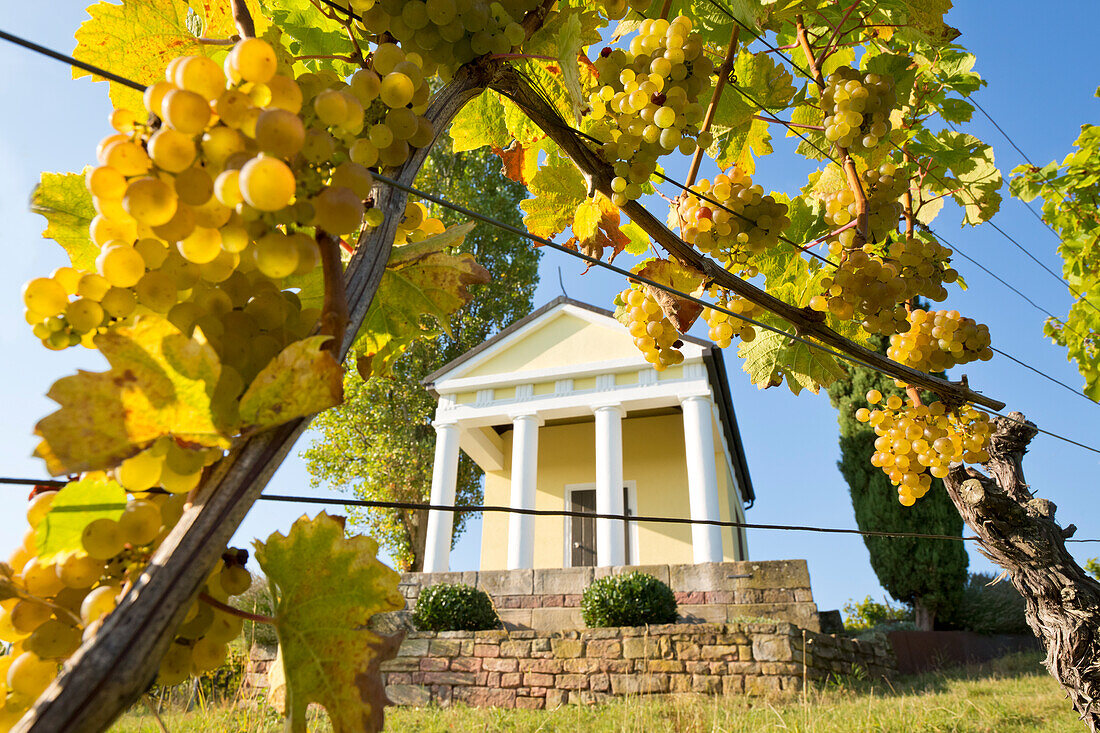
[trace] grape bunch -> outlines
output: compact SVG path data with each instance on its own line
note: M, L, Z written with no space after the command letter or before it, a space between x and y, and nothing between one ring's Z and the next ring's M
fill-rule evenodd
M676 328L664 314L656 300L648 295L639 286L622 290L615 298L616 317L629 331L637 347L643 354L646 361L652 364L655 370L662 371L671 366L682 363L684 356L678 349L680 345L680 335Z
M0 602L0 640L12 646L0 659L0 729L6 730L20 718L55 677L59 666L85 641L94 636L127 587L136 581L154 551L182 515L187 494L132 492L118 518L98 517L84 525L79 547L46 557L39 554L40 525L49 518L59 491L51 489L34 493L26 511L29 528L21 544L9 557L13 595ZM163 663L158 681L169 685L220 665L225 660L227 644L241 633L242 619L197 600L177 633L177 642ZM230 549L203 589L213 598L223 603L250 588L253 579L244 567L248 553ZM112 480L100 471L83 475L81 484L104 484ZM176 647L186 650L186 664L181 664L182 654Z
M116 132L102 141L97 152L98 165L88 170L85 181L97 212L88 232L100 250L93 272L66 267L27 283L23 294L27 320L47 348L60 349L82 343L90 348L94 334L148 312L161 314L187 334L200 327L222 361L224 383L242 390L281 349L312 332L320 314L285 287L285 278L309 274L320 261L315 232L352 237L365 228L381 224L381 212L364 204L372 197L373 178L367 167L403 164L413 148L430 144L435 131L424 116L429 90L419 57L386 42L375 48L370 65L343 81L331 72L309 73L293 78L264 40L244 39L230 51L223 68L204 56L181 57L170 62L163 80L148 87L144 99L150 122L140 122L135 113L119 109L110 116Z
M639 13L644 15L650 4L649 0L600 0L600 9L609 20L619 20L625 17L628 10L632 9Z
M753 255L761 254L778 243L780 234L790 224L787 205L764 193L761 185L754 185L750 176L735 167L725 173L717 175L712 182L705 179L692 186L692 192L682 194L676 201L670 220L680 224L682 239L724 263L728 269L742 270L749 265ZM722 205L718 206L700 198L700 194Z
M862 73L855 69L846 66L839 68L828 76L821 98L821 108L824 114L825 137L828 141L855 152L872 150L884 139L891 129L890 114L896 103L893 81L890 77L872 73Z
M957 282L958 274L949 264L952 251L938 242L915 237L905 237L885 244L886 257L899 267L899 276L905 281L910 297L919 296L938 302L946 300L947 292L943 285Z
M897 169L893 163L885 162L876 169L866 170L861 176L868 201L868 240L874 242L883 241L890 233L895 231L903 211L899 198L907 189L909 182L907 177L896 175ZM824 221L834 230L852 222L857 213L855 193L847 188L825 194L823 201L825 206ZM849 228L827 239L831 255L839 255L843 249L855 246L856 230Z
M714 64L705 56L703 38L692 30L692 21L683 15L670 22L663 19L643 21L627 49L604 48L594 63L602 84L589 96L590 116L596 123L592 128L592 136L601 142L601 155L614 169L612 201L619 206L640 197L661 156L676 150L689 155L699 147L707 148L712 140L710 133L699 131L706 109L698 100L708 97Z
M819 281L823 292L812 297L808 306L816 311L828 313L843 321L859 317L866 332L888 335L898 333L906 327L906 310L900 303L906 299L908 290L905 281L900 275L900 268L894 263L886 260L874 251L874 245L866 244L862 248L844 251L843 258L835 270Z
M483 0L350 0L350 8L362 17L360 29L374 38L389 34L406 49L419 54L426 60L431 59L430 65L425 65L425 72L438 74L444 81L449 80L460 66L482 55L507 53L525 40L525 31L521 23L527 13L538 6L540 0L504 0L500 2L487 2Z
M977 360L986 361L992 359L993 355L988 327L969 318L961 317L958 311L927 311L915 308L909 315L909 331L891 336L886 356L921 371L945 371L955 366Z
M899 503L910 507L930 489L932 477L944 478L953 462L983 463L989 460L988 447L990 432L989 416L967 405L950 412L941 401L926 405L894 395L885 398L877 389L867 393L867 402L873 406L885 402L879 409L860 408L856 412L856 419L872 426L876 432L875 451L871 458L871 464L882 469L898 489Z
M743 342L752 342L756 336L756 329L752 324L713 308L703 308L702 317L709 327L708 338L721 348L726 348L730 346L734 337L740 337ZM739 314L748 318L757 318L763 313L763 309L750 301L735 294L730 294L720 297L717 301L717 305Z

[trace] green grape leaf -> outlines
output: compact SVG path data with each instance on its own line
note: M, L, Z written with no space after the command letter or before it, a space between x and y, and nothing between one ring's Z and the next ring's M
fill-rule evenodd
M50 508L35 531L35 545L40 562L50 563L56 556L77 552L83 552L82 535L84 528L93 521L103 518L119 520L127 503L126 491L115 481L101 475L87 477L69 483L56 493Z
M325 707L335 733L357 733L382 730L386 700L379 664L395 655L403 635L384 637L365 628L373 615L402 609L406 603L398 588L400 575L377 560L377 543L369 537L346 535L343 523L323 512L312 520L303 517L294 523L288 534L274 533L263 542L254 542L255 558L268 579L275 602L275 626L280 645L286 687L285 712L294 729L304 730L307 705L316 702Z
M95 337L94 342L112 367L103 373L83 372L55 381L47 395L62 407L39 421L34 431L43 439L34 453L45 460L51 475L111 468L164 435L172 435L178 440L200 446L227 448L230 442L217 428L210 402L221 368L217 355L200 331L188 338L162 316L148 315L140 317L132 327L117 327Z
M582 91L578 58L581 53L582 41L581 37L582 29L580 16L576 13L568 13L558 35L558 58L561 65L562 80L570 98L574 118L579 122L585 104Z
M74 173L43 173L31 197L30 210L45 217L48 225L41 235L57 242L67 253L73 267L85 271L94 271L99 249L90 238L88 228L91 221L96 215L91 196L85 185L84 176Z
M455 254L447 250L459 245L475 224L469 222L418 243L396 247L355 343L360 374L364 377L388 374L395 360L415 340L450 332L450 317L470 300L469 285L489 283L490 275L469 253Z
M769 123L752 119L753 115L775 116L771 112L785 108L795 95L790 72L770 58L769 54L741 51L734 62L735 80L724 88L716 109L712 129L716 140L708 151L720 167L737 166L751 175L755 169L754 156L771 154Z
M323 349L324 344L331 340L331 336L319 335L293 342L282 350L255 378L241 397L239 409L241 422L248 433L277 426L296 418L311 415L338 404L343 400L343 370L330 351Z
M945 130L934 135L922 130L911 139L910 148L917 157L931 159L931 174L925 178L925 185L938 194L949 193L964 211L963 223L975 226L989 220L1000 209L1001 197L999 190L1003 183L1001 173L995 164L993 151L991 147L972 135Z
M741 342L738 348L738 355L744 359L743 367L752 382L762 389L777 386L785 379L793 394L798 395L805 388L816 394L821 387L826 387L846 374L837 360L826 352L812 347L783 335L768 331L759 331L751 342Z
M628 241L625 247L625 251L629 254L636 256L644 255L650 249L650 238L640 227L632 221L628 221L627 224L621 227L622 233L627 237Z
M632 272L683 293L699 297L703 294L706 278L703 273L689 266L665 259L650 259L633 268ZM702 306L697 303L674 295L643 282L642 287L650 297L654 298L661 307L664 314L681 333L686 333L692 326L703 310Z
M283 280L283 288L296 290L302 309L323 307L325 289L322 268L316 267L309 273L305 275L293 275Z
M525 212L524 222L528 230L535 235L550 238L572 225L575 211L587 198L587 188L583 176L573 163L562 155L551 155L531 180L529 188L533 198L523 200L520 205Z
M294 57L311 56L351 56L355 51L345 25L326 16L309 0L264 0L264 7L274 23L284 34L283 42ZM307 67L332 68L343 78L359 68L345 61L326 58L322 61L306 60Z
M456 114L449 130L454 152L462 152L486 146L504 148L510 145L512 138L504 121L505 107L500 94L491 90L486 90L469 102Z

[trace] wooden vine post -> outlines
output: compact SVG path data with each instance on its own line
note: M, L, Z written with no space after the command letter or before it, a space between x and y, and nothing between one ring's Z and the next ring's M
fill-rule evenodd
M943 480L949 495L970 529L980 537L980 551L1009 573L1009 579L1026 601L1026 621L1047 650L1045 665L1066 691L1074 707L1092 732L1100 729L1100 607L1100 584L1081 568L1066 549L1065 542L1077 530L1072 524L1061 528L1055 521L1055 504L1034 495L1023 476L1022 459L1038 430L1017 411L1005 417L995 417L989 452L992 459L984 466L989 476L958 463Z

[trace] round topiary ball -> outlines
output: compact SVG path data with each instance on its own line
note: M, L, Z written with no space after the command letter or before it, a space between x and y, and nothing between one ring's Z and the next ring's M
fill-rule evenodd
M497 628L501 623L489 596L483 591L466 584L437 584L424 589L419 594L412 617L414 625L421 631L456 631L463 630L474 631Z
M677 605L674 594L669 586L651 575L639 572L632 572L627 574L608 576L596 580L585 589L581 603L583 620L588 627L638 626L642 625L674 623L677 619Z

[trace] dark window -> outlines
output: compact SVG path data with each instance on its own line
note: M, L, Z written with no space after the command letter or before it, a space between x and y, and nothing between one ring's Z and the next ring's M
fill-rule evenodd
M582 517L574 516L570 518L572 539L571 558L571 567L595 566L597 562L596 543L596 523L594 517ZM571 492L571 505L573 511L595 514L596 510L596 490L575 490ZM630 522L624 522L624 544L626 561L630 563L631 553ZM623 499L626 515L630 517L633 513L629 506L628 488L623 487Z

